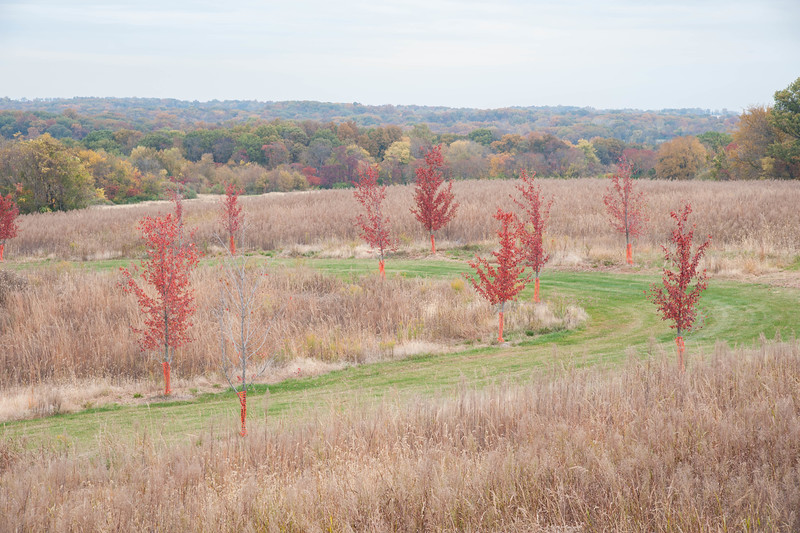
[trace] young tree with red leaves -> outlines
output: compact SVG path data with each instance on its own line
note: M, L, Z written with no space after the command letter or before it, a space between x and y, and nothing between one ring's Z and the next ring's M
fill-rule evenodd
M238 202L238 197L244 190L232 184L227 184L225 191L225 196L222 200L220 208L219 218L224 230L229 235L229 250L232 256L236 254L235 235L241 230L243 221L242 212L242 208Z
M685 372L684 354L685 348L682 334L693 329L697 315L696 306L702 292L707 286L706 270L698 271L699 263L711 241L711 235L692 252L695 224L689 230L685 228L689 215L692 211L691 205L687 203L681 213L672 212L671 216L677 223L670 240L675 250L663 246L666 264L661 285L653 284L648 294L649 299L657 306L662 315L662 319L672 321L671 328L676 329L677 334L676 341L680 371ZM694 287L690 286L694 279Z
M472 284L480 295L487 299L491 305L499 305L499 325L498 342L503 342L504 308L505 302L516 299L516 295L525 288L526 284L530 281L530 276L521 277L525 270L523 251L518 248L519 226L516 222L513 213L503 212L500 208L493 217L500 222L501 226L497 233L499 238L500 250L492 253L497 263L496 267L489 263L488 259L477 257L468 263L476 272L478 279L470 275L464 275Z
M450 221L454 216L459 204L454 202L454 196L452 192L452 183L448 181L447 186L443 186L444 180L443 168L445 167L440 144L431 148L425 155L425 165L416 170L415 199L415 207L411 211L417 219L430 234L432 253L436 253L435 246L434 233Z
M18 227L16 220L19 213L18 207L12 198L10 192L6 197L0 196L0 262L4 261L3 257L5 244L6 240L17 236Z
M378 186L377 182L378 176L378 166L369 166L365 172L359 168L360 179L355 185L354 197L363 206L365 213L358 214L356 221L360 229L360 235L368 243L370 247L377 250L379 254L379 270L381 279L385 279L384 257L386 252L396 250L396 240L392 238L389 227L389 220L384 212L383 205L386 193L386 186Z
M553 199L545 201L539 186L534 183L535 172L530 175L523 170L520 176L520 180L516 187L521 195L521 200L512 197L513 202L523 211L519 228L520 238L524 264L532 269L535 275L534 302L539 302L539 282L540 272L545 263L549 260L549 255L544 251L543 240L543 235L549 219L549 214Z
M140 344L143 350L163 349L162 368L165 381L165 396L171 393L170 379L171 369L175 349L189 341L188 329L191 324L190 319L195 310L194 299L190 285L190 274L198 263L199 254L195 244L184 241L181 204L176 201L176 214L170 213L161 217L145 217L138 224L146 243L147 259L141 262L143 285L134 277L138 270L121 269L124 279L122 286L125 292L136 296L141 310L145 316L143 329L132 328L141 335Z
M633 169L633 164L623 157L618 163L616 172L611 177L611 183L603 197L604 204L610 217L613 228L626 236L626 260L628 264L633 264L631 238L641 236L644 232L648 219L645 211L646 205L642 191L636 191L632 177Z

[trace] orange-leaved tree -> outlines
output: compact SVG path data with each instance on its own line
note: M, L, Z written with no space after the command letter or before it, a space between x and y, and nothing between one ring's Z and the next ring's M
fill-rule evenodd
M360 180L355 184L354 196L366 211L357 215L356 222L360 229L360 234L370 247L377 250L379 254L379 270L381 279L385 279L385 270L384 265L385 253L396 250L397 246L396 240L392 238L389 227L389 219L384 210L383 204L386 194L386 185L378 186L378 166L368 166L365 174L363 167L359 169Z
M224 264L220 300L215 312L219 323L221 352L223 373L236 394L240 404L241 436L246 436L247 390L249 384L265 372L273 360L265 350L267 346L270 332L276 322L276 316L268 317L264 303L263 286L266 275L264 269L251 266L247 256L227 255ZM229 353L228 346L233 349Z
M616 171L611 178L611 183L604 194L603 199L613 227L617 231L625 234L626 240L626 260L628 264L633 264L631 238L643 235L648 219L645 211L646 207L643 191L636 191L632 177L633 171L633 164L623 157L617 165Z
M6 240L17 236L18 226L16 220L19 213L18 207L12 198L10 192L6 197L0 196L0 261L3 261L4 248Z
M507 301L516 299L516 295L525 288L526 284L530 281L530 276L523 276L526 267L523 262L524 254L517 244L519 236L519 226L516 222L513 214L509 212L503 212L499 207L494 218L500 222L501 226L497 233L499 238L500 250L492 253L498 266L493 266L486 258L476 257L467 263L476 271L477 279L469 274L464 276L470 281L480 295L487 299L491 305L499 305L499 323L498 342L503 342L504 306Z
M444 187L444 161L441 150L441 144L431 148L425 155L425 164L416 170L416 177L414 194L416 207L410 210L430 235L432 253L435 253L435 244L434 233L446 224L454 217L459 204L454 201L454 196L452 192L452 182L448 182Z
M165 395L171 394L170 375L175 349L189 341L188 331L195 308L190 282L191 273L198 263L199 253L195 245L183 237L182 208L180 201L176 197L176 214L169 213L160 217L144 217L139 223L139 228L145 241L147 258L141 262L142 283L137 280L138 267L132 270L121 268L124 280L122 287L125 292L136 296L141 310L144 315L144 328L132 328L141 335L140 346L145 350L163 350L162 366L165 382Z
M524 264L535 272L534 302L539 302L539 282L540 272L545 263L549 260L549 255L545 252L543 244L543 235L549 219L549 213L554 199L545 202L540 186L534 184L535 173L529 175L524 169L520 175L520 180L516 187L521 196L521 200L512 196L512 200L523 212L520 222L519 232Z
M229 238L229 250L232 256L236 254L235 236L241 230L243 222L242 209L238 202L239 196L244 190L232 184L226 184L225 195L222 200L220 207L219 218L225 232Z
M706 270L699 271L699 263L711 242L711 235L692 252L695 224L690 228L686 228L688 217L692 210L688 202L681 213L672 212L671 216L676 222L676 227L673 231L670 239L671 247L663 246L666 261L661 284L653 284L647 293L650 300L657 305L663 320L672 321L670 327L677 330L676 341L680 371L685 372L684 354L685 348L683 333L693 330L697 317L697 304L702 292L707 286Z

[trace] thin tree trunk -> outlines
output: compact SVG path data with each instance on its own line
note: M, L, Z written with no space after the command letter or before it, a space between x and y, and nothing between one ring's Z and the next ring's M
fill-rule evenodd
M434 236L432 232L430 235L431 241L431 253L434 254L436 253L435 242Z
M381 278L381 280L385 280L385 270L384 261L382 258L379 262L379 271Z
M243 390L238 392L237 393L240 403L240 408L241 428L240 435L243 437L247 435L246 424L246 405L247 401L246 394L247 394L243 384Z
M230 247L231 255L235 255L236 253L236 248L235 243L234 236L232 233L230 236Z
M540 300L540 289L539 274L537 271L536 273L534 291L534 302L539 304Z
M684 358L685 346L683 336L682 338L680 329L678 329L678 335L675 340L677 348L678 354L678 362L681 373L685 373L685 363Z
M628 216L628 204L629 200L626 193L624 201L625 226L626 246L626 261L629 265L633 265L632 254L632 247L630 241L629 223Z
M167 361L162 362L162 363L162 369L164 377L165 385L165 389L164 394L168 396L171 392L171 364Z
M0 262L2 262L4 261L3 256L4 248L4 244L0 244Z
M504 319L504 306L505 302L502 302L499 314L499 324L498 343L504 343L503 335Z
M164 339L164 359L162 365L162 369L164 374L165 386L165 395L169 395L172 391L171 390L170 379L171 369L169 353L169 322L167 313L165 308L164 315L165 336Z

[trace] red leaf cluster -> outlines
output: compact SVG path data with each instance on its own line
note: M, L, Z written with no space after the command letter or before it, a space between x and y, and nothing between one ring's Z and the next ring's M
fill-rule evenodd
M238 202L239 195L244 191L242 189L232 184L226 184L225 196L222 200L219 216L221 224L224 230L229 236L230 248L231 254L235 254L235 236L242 226L242 208Z
M12 198L10 192L6 197L0 196L0 244L4 244L6 240L16 237L18 228L16 221L19 211L18 207Z
M450 221L454 216L459 204L454 202L454 196L452 192L452 183L448 182L444 187L444 163L440 144L431 148L425 155L425 165L416 170L416 178L414 196L416 207L411 210L416 218L431 235Z
M476 271L477 279L469 275L465 275L475 288L478 293L489 301L493 305L499 304L502 306L507 301L515 299L517 294L522 291L530 280L530 276L521 277L526 267L523 262L525 253L517 246L519 235L519 226L516 222L513 214L499 208L494 218L500 222L501 226L497 233L499 238L500 250L492 252L498 266L493 266L487 259L478 257L467 263Z
M378 166L368 166L365 173L363 169L359 169L360 180L355 184L354 197L363 207L365 212L358 215L356 221L360 229L360 235L372 249L377 249L382 263L386 252L396 250L396 240L392 238L389 227L389 219L383 211L383 204L386 194L386 186L378 186Z
M662 319L672 321L671 328L676 329L679 338L684 331L689 331L693 328L697 315L696 305L702 292L707 286L707 276L705 270L698 272L698 265L711 241L711 235L693 253L692 249L695 225L690 230L685 228L692 206L688 202L681 213L672 212L671 216L676 222L677 226L673 231L670 241L674 247L674 251L666 246L662 246L667 264L664 268L662 284L653 284L647 296L657 306L662 315ZM690 287L694 279L694 286Z
M520 176L520 181L516 186L522 197L521 201L512 197L513 201L522 211L519 229L519 235L523 257L523 263L534 271L537 278L543 266L549 259L549 255L544 251L543 242L543 234L546 228L553 199L545 202L540 186L534 184L535 173L530 175L523 170Z
M644 234L648 219L645 211L646 207L642 191L636 191L632 177L633 169L633 164L623 157L618 164L616 173L611 178L611 183L603 197L604 204L610 217L613 228L626 236L626 245L630 243L630 239Z
M143 283L154 288L154 297L142 286L128 269L121 269L124 279L123 290L136 296L141 310L145 315L145 329L133 329L142 335L140 342L142 349L151 350L164 347L164 362L171 362L174 349L188 342L188 329L191 325L190 318L195 310L194 297L190 289L190 273L199 262L199 253L194 243L184 242L182 225L178 215L168 214L161 217L144 217L138 225L146 244L147 259L141 262Z

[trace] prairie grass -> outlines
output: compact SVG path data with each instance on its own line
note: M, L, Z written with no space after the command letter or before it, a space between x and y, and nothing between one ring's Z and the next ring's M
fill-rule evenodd
M665 243L673 225L668 213L679 210L687 200L692 202L698 235L713 235L712 259L717 258L717 270L743 269L744 265L730 261L750 259L750 270L780 268L800 253L800 209L800 183L786 181L732 182L677 182L641 180L637 182L647 199L650 222L647 233L634 244L634 258L660 262L660 245ZM330 256L352 256L362 251L354 219L358 207L350 190L328 190L291 193L274 193L241 199L249 225L247 247L263 250L285 250L298 253L318 253ZM53 258L86 260L136 256L143 250L135 226L140 217L170 210L169 202L151 202L142 205L90 209L65 213L36 214L21 217L19 237L7 243L7 258ZM606 179L539 180L545 195L555 198L545 242L555 264L576 264L586 260L621 263L624 259L624 237L611 231L601 198L608 184ZM438 248L447 249L495 241L496 224L492 217L498 206L511 209L510 194L516 193L514 180L470 180L454 182L454 192L460 205L456 218L437 235ZM399 238L402 252L419 253L429 249L427 237L411 213L412 185L389 186L386 199L395 235ZM186 201L187 223L197 228L197 240L208 250L214 251L218 201L212 196Z
M15 531L105 531L110 530L257 531L798 531L800 520L800 343L793 341L734 351L721 344L683 375L677 374L673 361L656 358L645 361L633 360L613 369L554 366L532 375L526 384L499 384L478 390L463 387L453 398L391 400L342 411L333 403L309 420L251 420L249 437L242 439L223 427L190 437L185 444L167 445L156 429L138 429L133 442L120 438L111 426L97 438L94 453L77 452L60 435L38 449L27 449L23 440L0 440L0 510L4 529Z
M375 275L344 278L299 266L269 267L258 315L265 324L277 317L264 353L271 354L276 364L271 376L279 375L290 360L312 359L326 364L359 363L410 355L414 347L428 351L434 346L456 346L466 341L489 342L496 327L494 311L459 279L441 280L413 279L391 276L383 283ZM50 268L30 269L17 273L0 271L0 354L0 386L68 385L89 377L102 378L115 386L133 379L159 380L157 354L143 355L131 326L141 327L141 315L134 297L124 295L118 285L122 278L116 271L91 271L58 265ZM191 332L194 341L179 350L175 363L176 376L187 379L197 377L215 378L220 370L219 327L212 310L218 302L221 274L217 266L201 267L194 275L197 310ZM519 303L509 315L508 330L514 332L575 328L586 318L580 309L562 305L552 308ZM285 312L276 313L286 303Z

